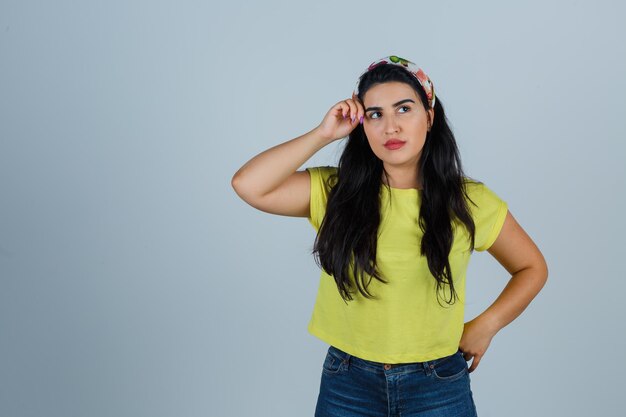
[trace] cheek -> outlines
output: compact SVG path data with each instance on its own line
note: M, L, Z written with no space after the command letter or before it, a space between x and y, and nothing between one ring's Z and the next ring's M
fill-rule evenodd
M380 134L379 130L380 130L376 125L371 123L366 123L368 124L364 124L364 131L367 137L374 137Z
M376 147L377 148L375 144L376 142L376 137L371 131L371 130L364 129L365 135L365 139L371 149L375 152ZM372 143L373 141L374 143L374 144Z

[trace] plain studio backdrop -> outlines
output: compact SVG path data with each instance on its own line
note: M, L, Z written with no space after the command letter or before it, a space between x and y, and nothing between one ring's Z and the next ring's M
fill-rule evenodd
M337 2L65 1L43 2L3 0L0 4L0 415L9 417L312 416L317 398L322 364L328 345L306 332L321 273L310 253L316 233L306 219L271 215L254 209L237 196L229 183L235 171L255 154L314 129L334 103L349 97L359 74L374 60L393 53L413 61L431 76L451 122L467 174L484 182L509 204L510 210L543 252L550 270L548 284L523 314L497 334L471 379L479 416L623 416L623 376L626 371L624 244L626 101L625 6L618 1L498 2ZM503 289L510 275L486 252L473 254L467 277L466 322L485 310ZM300 167L336 164L345 141L334 142Z

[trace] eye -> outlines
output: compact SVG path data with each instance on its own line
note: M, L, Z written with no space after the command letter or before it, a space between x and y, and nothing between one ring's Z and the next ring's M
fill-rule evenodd
M379 112L371 112L369 117L372 119L377 119L381 117L375 117L374 115L381 113ZM405 113L411 109L410 106L408 106L404 105L406 106L401 106L400 109L408 109L405 111L400 113Z

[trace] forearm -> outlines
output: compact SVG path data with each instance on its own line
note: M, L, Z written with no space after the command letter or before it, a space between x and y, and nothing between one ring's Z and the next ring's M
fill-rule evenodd
M513 274L511 278L499 296L490 307L485 310L478 318L485 321L494 334L510 323L522 313L543 287L547 279L547 272L541 268L537 267L530 267Z
M234 175L232 181L233 187L249 195L263 195L273 190L281 184L305 162L330 141L322 136L316 128L300 136L266 150L257 155L244 164Z

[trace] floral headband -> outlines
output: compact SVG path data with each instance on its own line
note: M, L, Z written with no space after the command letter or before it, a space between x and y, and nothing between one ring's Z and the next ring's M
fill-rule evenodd
M426 93L430 107L434 108L436 99L435 96L434 86L432 82L422 69L418 67L412 62L398 56L392 55L374 61L359 77L354 90L354 94L358 95L358 87L361 77L366 73L376 67L383 64L391 64L400 66L406 69L409 73L415 77Z

